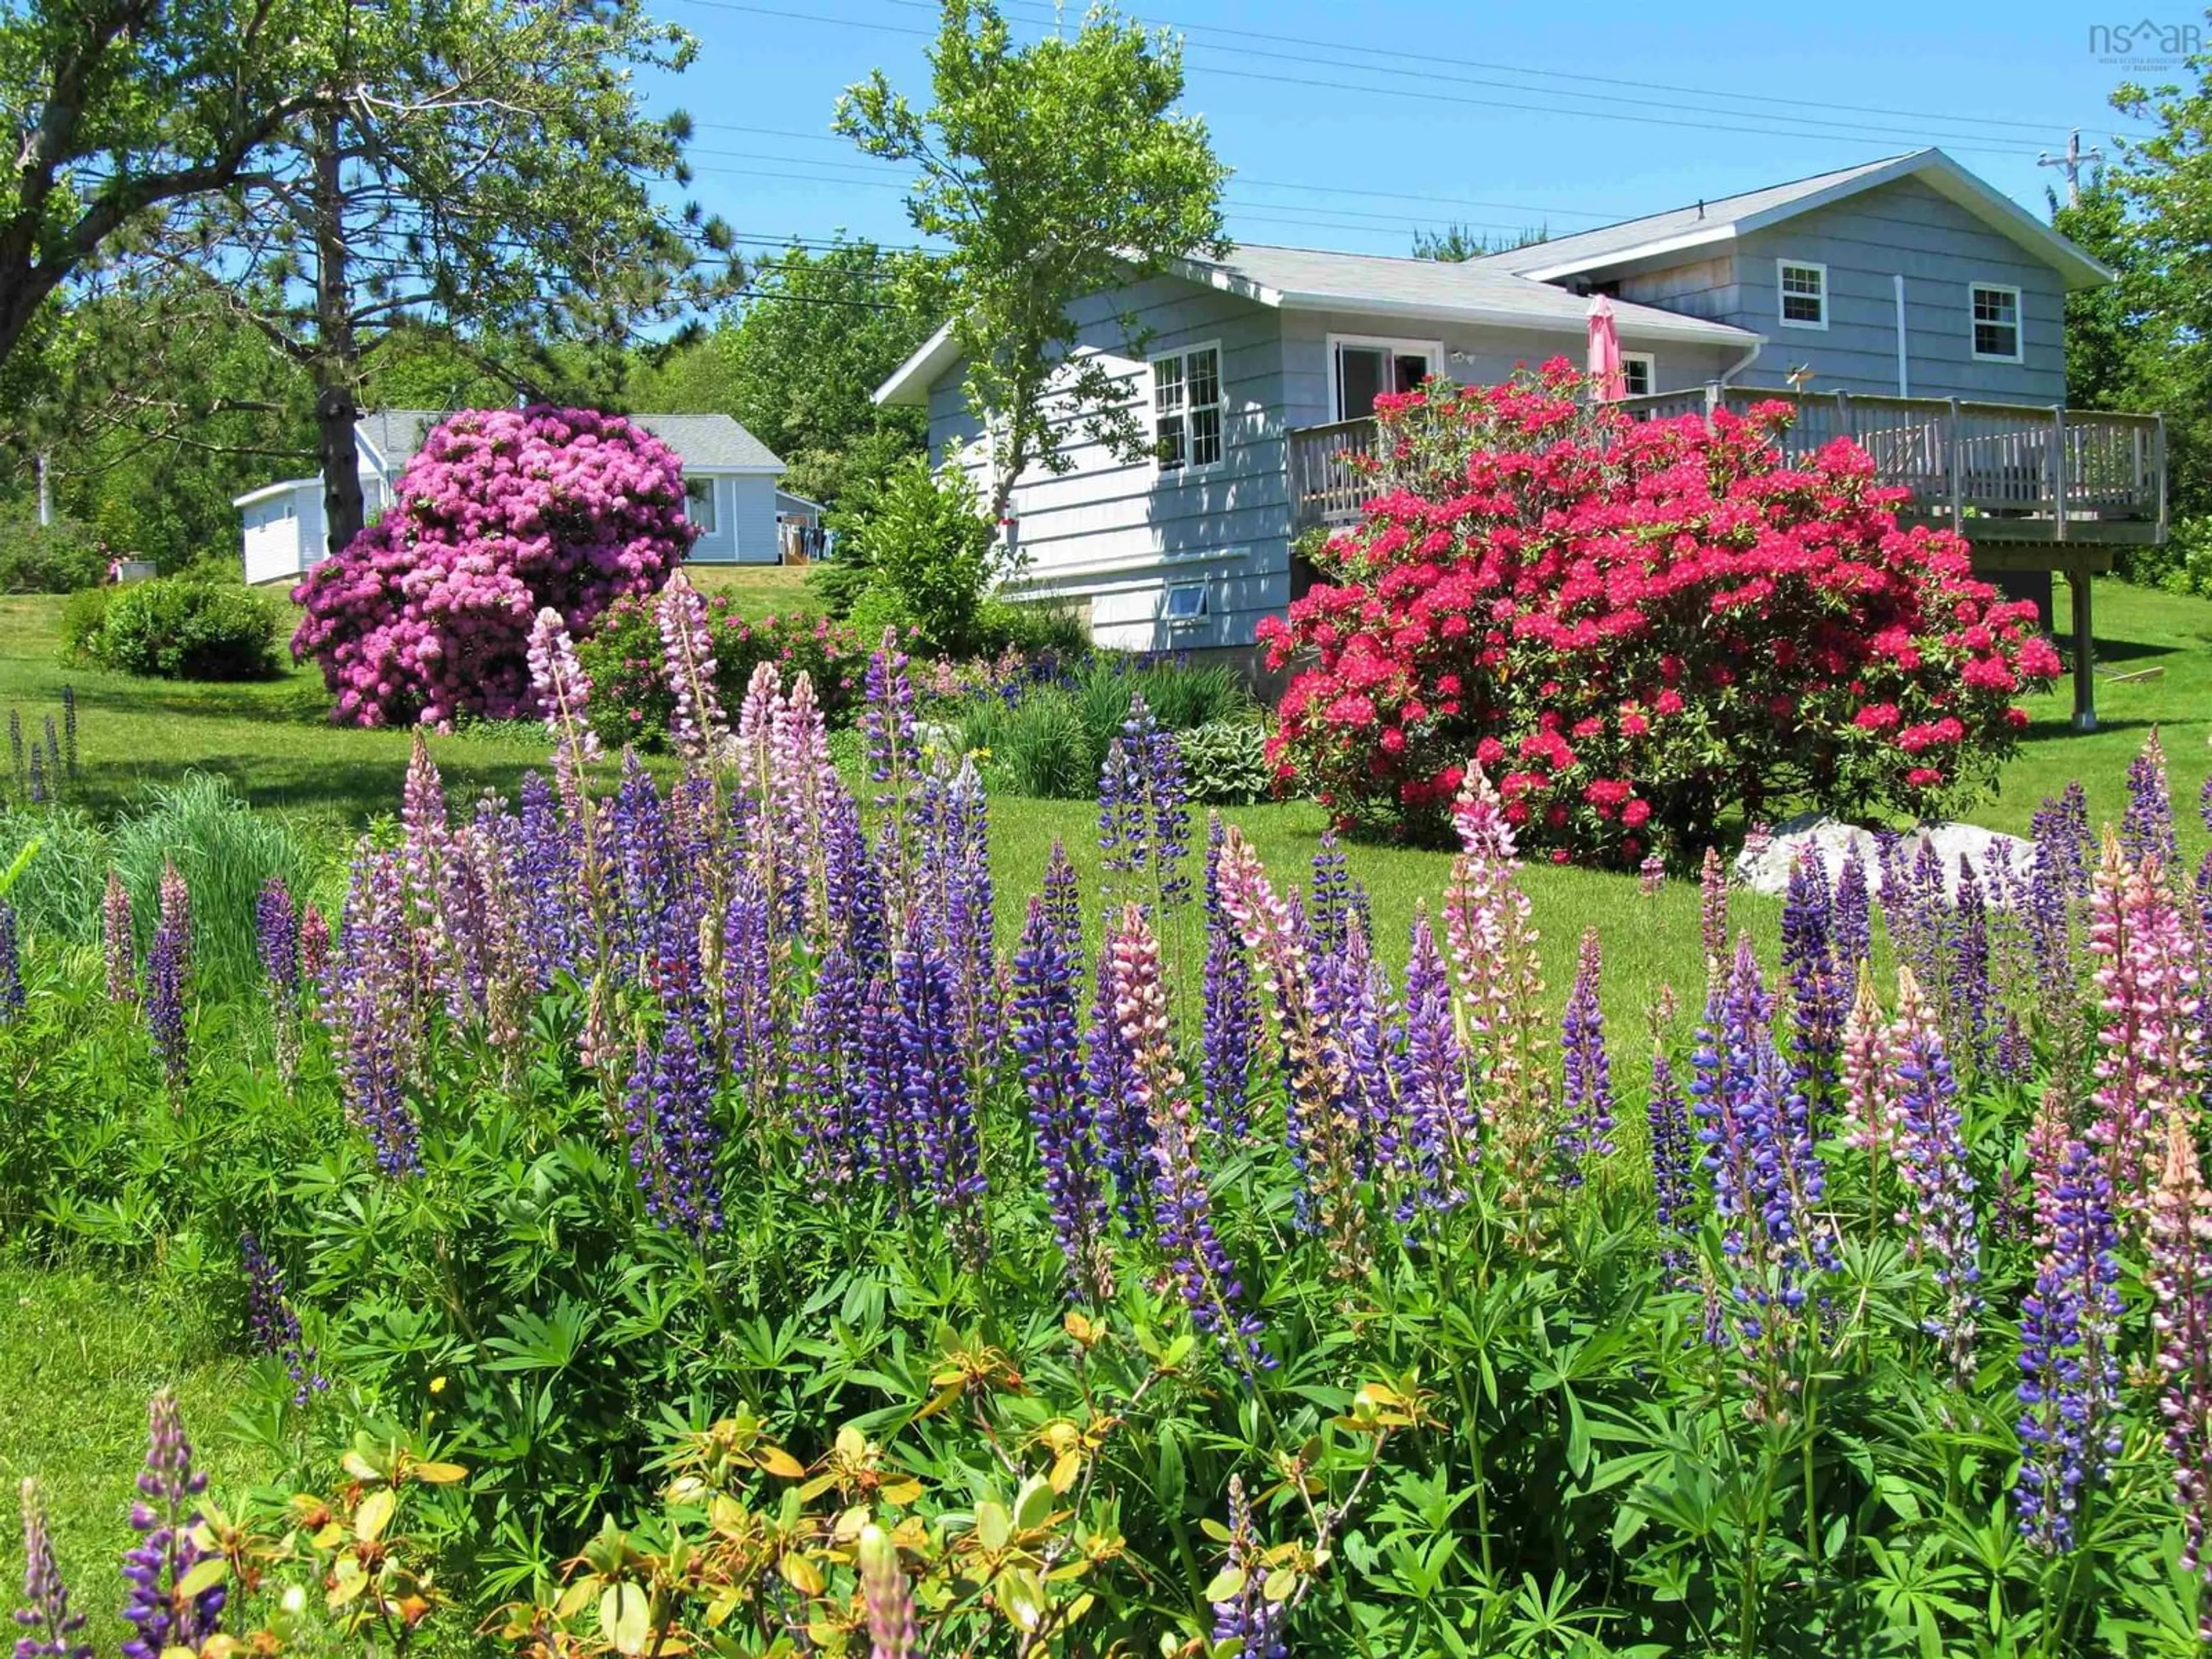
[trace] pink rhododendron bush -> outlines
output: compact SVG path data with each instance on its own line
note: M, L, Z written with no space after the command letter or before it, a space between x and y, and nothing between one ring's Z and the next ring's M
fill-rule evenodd
M398 482L393 506L337 556L313 568L292 595L307 611L291 642L295 659L315 658L336 700L333 720L359 725L447 724L465 713L500 720L538 713L526 655L536 615L550 607L580 636L620 597L658 591L687 551L696 531L684 515L681 465L674 453L646 430L616 415L546 406L458 412L431 432Z
M2008 603L1970 574L1966 544L1953 532L1899 529L1893 509L1906 492L1878 487L1869 455L1846 441L1787 463L1773 443L1792 414L1781 402L1733 415L1638 422L1613 407L1579 403L1574 372L1559 363L1500 387L1432 389L1380 404L1381 458L1364 523L1331 540L1321 560L1337 584L1316 587L1261 629L1274 666L1297 669L1279 708L1278 783L1309 790L1343 823L1413 839L1442 839L1470 761L1495 779L1522 843L1554 859L1623 864L1703 845L1722 817L1797 805L1928 817L1986 784L2028 720L2015 699L2052 681L2061 667L2029 605Z

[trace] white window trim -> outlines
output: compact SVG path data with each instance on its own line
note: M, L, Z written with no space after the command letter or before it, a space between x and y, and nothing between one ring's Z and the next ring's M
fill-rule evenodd
M1395 353L1425 355L1431 378L1443 374L1444 349L1442 339L1422 339L1358 334L1328 333L1325 337L1325 366L1332 419L1339 422L1347 418L1343 410L1337 356L1340 346L1389 349Z
M1978 280L1969 282L1967 314L1970 355L1975 362L2020 364L2024 362L2025 337L2025 316L2022 290L2015 285ZM2011 355L1986 353L1978 349L1974 303L1978 294L1984 291L2008 294L2012 301L2015 350Z
M1172 631L1193 631L1211 627L1213 620L1211 608L1212 584L1209 580L1171 582L1163 588L1162 616ZM1173 610L1173 595L1186 592L1198 593L1200 609L1194 614L1177 616Z
M1779 326L1824 332L1828 329L1832 301L1827 266L1823 263L1804 259L1783 257L1776 259L1777 317ZM1815 323L1787 317L1784 303L1784 271L1787 269L1814 271L1819 274L1820 287L1820 319Z
M720 536L720 501L714 475L692 477L684 480L684 518L699 528L702 539ZM693 512L696 501L690 491L696 485L702 485L709 522L702 523Z
M1620 355L1623 368L1625 386L1626 366L1632 362L1640 362L1644 366L1649 392L1655 393L1658 391L1656 354L1651 352L1623 350Z
M1144 414L1146 428L1154 436L1153 470L1155 478L1183 481L1209 477L1226 468L1229 458L1230 404L1226 375L1226 358L1218 338L1194 341L1175 349L1156 352L1146 358ZM1216 461L1200 465L1186 459L1178 468L1163 468L1157 450L1158 411L1156 365L1169 359L1187 359L1193 353L1212 350L1216 355L1218 399L1214 406L1220 410L1220 456ZM1192 410L1188 396L1188 373L1187 361L1184 370L1186 395L1183 410L1186 455L1189 453L1189 418Z

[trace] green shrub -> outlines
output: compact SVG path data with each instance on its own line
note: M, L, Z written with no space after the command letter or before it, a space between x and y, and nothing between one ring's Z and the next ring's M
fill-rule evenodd
M108 553L89 526L63 519L42 527L33 516L0 516L0 593L62 593L97 584L103 577Z
M809 677L818 704L835 726L848 722L860 697L872 639L850 624L803 611L753 620L742 615L730 594L703 595L714 661L716 689L727 716L734 722L752 672L763 662L775 662L787 686L802 672ZM663 645L650 598L625 596L604 612L592 637L579 647L580 659L593 687L590 716L602 742L612 747L629 744L648 752L664 750L674 699L665 678Z
M927 648L959 659L978 655L994 646L984 627L987 598L999 573L996 530L981 516L970 481L956 469L933 473L924 458L916 457L894 469L857 511L841 519L840 562L866 570L865 584L842 573L826 578L825 599L848 599L848 615L864 633L879 633L884 625L907 624L917 629Z
M1231 719L1211 721L1179 734L1183 763L1193 800L1207 805L1244 805L1267 799L1271 792L1273 768L1266 755L1267 727L1256 720Z
M2119 549L2116 566L2118 573L2131 582L2180 594L2212 596L2212 517L2179 520L2172 525L2167 542L2162 545Z
M246 587L182 576L161 578L112 592L103 602L96 628L89 626L89 612L64 621L66 647L99 666L135 675L160 678L229 681L271 678L279 670L276 643L283 613L274 599Z
M234 991L259 982L254 905L268 878L279 875L302 900L313 890L318 863L276 817L254 812L222 778L196 773L179 785L151 789L147 808L116 825L110 840L112 863L131 896L141 947L150 941L164 862L173 862L185 880L192 902L196 971L204 992Z
M64 605L60 625L62 644L59 656L65 665L81 666L96 665L95 644L102 631L110 602L119 590L103 586L87 586L72 592Z
M1030 689L1012 698L988 690L973 695L952 714L963 748L988 750L987 768L995 785L1012 793L1056 799L1083 799L1094 792L1110 744L1121 732L1135 696L1141 694L1160 726L1181 733L1208 726L1254 725L1258 710L1242 681L1225 666L1199 667L1103 652L1084 659L1063 681ZM1217 747L1233 740L1217 737Z

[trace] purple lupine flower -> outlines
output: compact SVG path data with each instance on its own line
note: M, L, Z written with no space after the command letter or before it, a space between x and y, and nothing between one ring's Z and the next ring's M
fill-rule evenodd
M640 1043L625 1090L623 1109L630 1162L649 1219L664 1230L682 1231L698 1242L723 1227L721 1189L717 1166L721 1136L715 1119L714 1084L702 1043L702 1000L686 986L678 986L664 1000L659 1044Z
M1832 908L1831 940L1838 987L1855 981L1859 964L1871 958L1871 900L1866 868L1856 839L1848 849L1839 870Z
M316 1350L304 1343L299 1320L287 1297L281 1269L266 1256L251 1231L240 1233L240 1258L246 1277L248 1337L256 1352L281 1358L295 1386L294 1405L305 1407L313 1393L328 1390L329 1380L315 1370Z
M1988 908L1982 885L1968 858L1960 854L1953 930L1954 950L1950 960L1949 995L1946 1000L1954 1045L1965 1048L1977 1073L1989 1071L1993 1061L1990 954Z
M1657 851L1646 854L1638 867L1640 893L1646 898L1656 896L1664 888L1667 878L1667 870L1664 859Z
M296 1070L300 1041L300 970L299 918L292 896L281 875L268 878L256 899L257 951L270 989L276 1053L280 1073L289 1079Z
M6 899L0 899L0 1026L10 1024L21 1015L26 1006L25 988L21 975L17 914Z
M1690 1089L1705 1168L1712 1178L1714 1210L1723 1224L1723 1249L1734 1281L1729 1289L1741 1340L1747 1348L1775 1340L1779 1322L1802 1306L1810 1270L1829 1265L1833 1246L1819 1209L1824 1176L1811 1146L1802 1094L1794 1088L1768 1030L1772 1007L1747 936L1740 940L1730 972L1710 1000L1699 1031ZM1761 1409L1776 1411L1783 1402L1764 1399Z
M516 875L530 921L524 937L532 969L541 984L549 982L557 972L575 972L580 965L581 858L574 825L562 811L551 787L542 775L533 770L524 776L519 793L520 825Z
M1327 965L1333 992L1329 1006L1344 1054L1352 1090L1351 1109L1357 1163L1364 1178L1378 1183L1387 1173L1401 1176L1406 1136L1397 1091L1397 1057L1402 1024L1385 975L1375 959L1370 939L1358 915L1347 912L1340 924L1343 930L1337 958Z
M1242 1479L1232 1474L1229 1484L1230 1514L1224 1569L1243 1574L1237 1592L1228 1600L1212 1603L1214 1643L1238 1642L1240 1659L1287 1659L1289 1650L1283 1632L1289 1612L1285 1605L1267 1600L1264 1589L1269 1576Z
M302 981L312 997L328 981L332 939L329 923L317 906L310 902L302 910L300 927L301 969Z
M79 763L77 699L72 684L64 684L60 691L63 711L63 751L64 772L69 780L75 781L78 775Z
M830 803L825 834L825 880L831 924L854 960L858 974L865 980L889 969L889 928L883 877L864 830L859 805L848 791L839 789Z
M46 769L43 750L34 741L29 748L27 770L27 795L29 803L33 805L48 805L49 794L46 775Z
M989 862L988 799L973 760L966 757L953 769L939 764L926 779L917 810L921 848L914 926L927 930L952 975L951 984L958 1044L981 1077L1001 1047L1003 1012L994 943L995 902Z
M1922 1327L1942 1344L1954 1381L1963 1389L1973 1380L1975 1325L1982 1305L1978 1227L1973 1200L1976 1184L1970 1170L1954 1079L1934 1012L1923 999L1909 968L1901 968L1893 1043L1897 1058L1898 1169L1908 1194L1908 1207L1899 1221L1912 1225L1912 1253L1929 1270L1939 1302Z
M990 1246L984 1211L988 1189L976 1116L965 1076L968 1055L958 1048L953 1017L953 974L933 941L913 940L894 954L892 979L897 1018L898 1077L904 1116L920 1154L921 1176L930 1199L942 1212L955 1250L972 1268L984 1261Z
M1091 1106L1093 1129L1103 1161L1114 1183L1115 1206L1127 1231L1133 1236L1145 1224L1149 1188L1152 1127L1137 1097L1133 1059L1115 1015L1111 976L1106 970L1108 940L1103 940L1086 1035L1084 1085Z
M2095 842L2091 830L2086 793L2079 781L2069 783L2058 796L2045 799L2033 816L2031 835L2035 846L2038 869L2047 875L2062 897L2070 902L2087 896L2095 856Z
M721 1005L729 1062L757 1110L763 1103L778 1071L776 1050L781 1036L775 1005L775 957L769 900L761 890L757 869L741 862L721 924Z
M1340 954L1345 945L1347 920L1352 906L1352 887L1347 858L1333 831L1324 830L1312 859L1306 914L1313 947L1320 959L1332 959Z
M829 833L836 803L846 796L830 755L828 725L807 674L799 673L771 720L771 745L775 762L771 794L778 835L787 851L802 925L817 938L834 926L828 884Z
M1800 854L1790 872L1781 921L1783 967L1789 984L1792 1061L1798 1084L1813 1102L1825 1106L1833 1091L1844 1008L1833 938L1834 907L1822 854L1815 848Z
M716 663L704 600L679 569L653 601L653 617L663 644L665 678L674 700L668 726L670 740L687 767L700 770L714 765L727 741L726 720L715 687Z
M624 750L622 776L607 822L619 902L616 930L620 969L631 981L659 991L664 946L694 951L697 941L674 939L672 931L677 888L674 854L667 809L653 777L632 750Z
M2034 1066L2034 1049L2018 1012L2007 1009L1996 1041L1991 1067L1991 1077L2001 1083L2024 1084L2031 1078Z
M562 794L572 815L580 817L586 806L583 780L587 769L600 755L600 743L590 720L591 682L580 663L562 617L550 607L541 610L534 620L526 653L528 669L549 735L554 739L555 770Z
M1082 973L1079 910L1075 874L1062 846L1055 841L1041 896L1032 896L1012 968L1013 1009L1012 1042L1018 1054L1050 1212L1065 1260L1070 1291L1100 1304L1111 1299L1113 1283L1107 1206L1099 1176L1091 1105L1085 1091L1078 1024Z
M914 688L908 674L909 659L897 648L896 629L887 628L877 649L872 653L864 678L864 710L862 724L871 779L878 784L896 785L912 777L920 748L915 729Z
M1708 846L1700 867L1700 933L1710 978L1717 983L1728 972L1728 896L1726 874L1717 848Z
M862 1602L869 1632L869 1659L912 1659L921 1651L911 1582L902 1567L896 1543L881 1528L871 1522L861 1528L856 1554Z
M1397 1086L1404 1121L1401 1162L1407 1183L1399 1218L1408 1220L1418 1209L1448 1210L1465 1200L1457 1182L1458 1173L1474 1167L1477 1153L1477 1118L1467 1099L1465 1054L1455 1026L1449 974L1425 908L1418 908L1412 927L1405 986L1404 1040L1398 1054Z
M2166 1450L2173 1463L2173 1492L2185 1526L2181 1566L2212 1586L2212 1564L2204 1559L2205 1538L2212 1522L2212 1194L2202 1178L2191 1124L2186 1113L2168 1119L2165 1164L2151 1204L2148 1276L2156 1304L2155 1358L2165 1384L2160 1404ZM2212 1604L2206 1604L2200 1589L2199 1638L2212 1641Z
M2094 975L2102 1015L2094 1067L2095 1114L2089 1133L2110 1158L2115 1189L2124 1210L2139 1217L2156 1178L2160 1126L2172 1117L2191 1117L2200 1085L2199 1018L2203 1005L2197 955L2180 907L2153 860L2127 867L2118 843L2107 830L2094 885L2090 944L2098 963Z
M1255 992L1250 960L1225 917L1209 914L1206 924L1206 951L1202 973L1201 1109L1207 1126L1217 1134L1242 1140L1249 1128L1250 1071L1255 1059Z
M888 970L868 981L861 998L857 1086L859 1109L866 1130L872 1167L879 1182L890 1188L901 1208L908 1206L921 1184L921 1152L906 1113L896 1008Z
M159 921L147 959L143 999L147 1023L172 1091L180 1091L188 1080L187 1003L192 972L192 921L188 889L173 863L165 864L159 890Z
M862 985L843 945L833 944L817 967L814 983L793 1032L787 1079L792 1120L799 1135L803 1164L817 1194L852 1182L858 1174L867 1133L855 1085Z
M102 920L106 995L111 1002L129 1003L137 1000L134 921L131 897L118 872L110 868L103 896Z
M2129 799L2119 833L2129 864L2140 865L2147 860L2154 860L2160 871L2170 880L2179 860L2166 757L2155 726L2130 766L2127 779Z
M370 1139L379 1168L395 1177L416 1173L421 1167L417 1125L405 1097L405 1081L413 1068L420 1028L418 963L407 915L405 888L399 853L377 851L364 839L357 851L323 1004L337 1040L339 1082L349 1117Z
M1133 694L1128 714L1102 767L1098 793L1099 841L1106 872L1128 876L1128 888L1160 907L1170 908L1190 898L1190 884L1184 868L1188 849L1188 793L1178 739L1159 726L1141 695Z
M52 787L58 795L64 775L63 750L55 718L51 713L44 717L43 725L47 775Z
M2118 1287L2119 1240L2109 1174L2093 1147L2069 1131L2061 1097L2054 1092L2039 1112L2030 1143L2044 1252L2021 1313L2018 1430L2023 1460L2014 1496L2023 1534L2046 1551L2061 1553L2073 1547L2082 1486L2097 1485L2121 1452L2117 1334L2124 1307Z
M1176 1062L1157 942L1144 909L1133 901L1126 902L1105 947L1104 976L1110 983L1114 1014L1131 1056L1134 1091L1152 1126L1153 1212L1158 1243L1197 1330L1213 1335L1231 1363L1248 1374L1274 1364L1260 1340L1264 1324L1239 1308L1244 1293L1236 1269L1213 1226L1210 1191L1197 1155L1195 1125L1182 1071Z
M1563 1184L1571 1188L1583 1184L1582 1165L1586 1158L1609 1158L1614 1150L1615 1104L1606 1042L1605 1022L1599 998L1601 956L1597 929L1586 927L1578 948L1577 976L1565 1006L1562 1026L1563 1109L1566 1114L1559 1141Z
M194 1501L205 1491L206 1475L192 1468L192 1456L173 1393L165 1389L154 1395L149 1409L149 1442L144 1465L136 1481L140 1497L131 1510L130 1524L140 1540L123 1555L122 1575L130 1587L122 1617L136 1632L119 1649L125 1659L158 1659L169 1648L196 1650L217 1632L228 1589L222 1578L181 1604L175 1592L204 1556L191 1535L203 1518Z
M1666 1029L1673 1016L1673 993L1667 991L1653 1014L1647 1118L1655 1197L1655 1218L1662 1240L1661 1255L1670 1279L1680 1279L1696 1226L1692 1174L1694 1154L1689 1109L1666 1049Z
M15 1641L15 1659L93 1659L93 1644L74 1639L85 1626L86 1614L70 1610L68 1589L61 1574L36 1482L26 1477L21 1487L25 1553L24 1604L15 1610L13 1620L26 1632Z

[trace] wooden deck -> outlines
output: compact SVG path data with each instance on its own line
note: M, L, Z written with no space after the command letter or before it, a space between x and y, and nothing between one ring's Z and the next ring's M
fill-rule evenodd
M1808 456L1840 437L1855 441L1873 457L1881 483L1911 491L1905 519L1956 529L1971 541L2019 548L2039 544L2154 544L2166 540L2166 462L2162 417L2154 415L1949 400L1711 387L1630 398L1622 406L1640 419L1677 417L1723 408L1739 414L1758 402L1795 403L1798 417L1780 441L1785 457ZM1376 428L1372 417L1290 431L1288 463L1295 532L1353 524L1377 486L1363 460L1374 451ZM2053 546L2044 568L2072 568L2078 560Z
M1907 522L1955 529L1972 544L1978 569L2064 572L2069 577L2075 725L2085 731L2095 727L2089 575L2111 568L2116 546L2161 544L2167 538L2166 450L2161 416L1967 401L1713 386L1628 398L1622 406L1639 419L1742 412L1756 403L1778 400L1796 404L1797 418L1779 441L1785 458L1807 457L1840 437L1856 441L1873 458L1881 483L1911 492L1899 515ZM1286 458L1295 533L1356 524L1365 503L1389 483L1370 462L1376 446L1376 422L1370 417L1289 431Z

